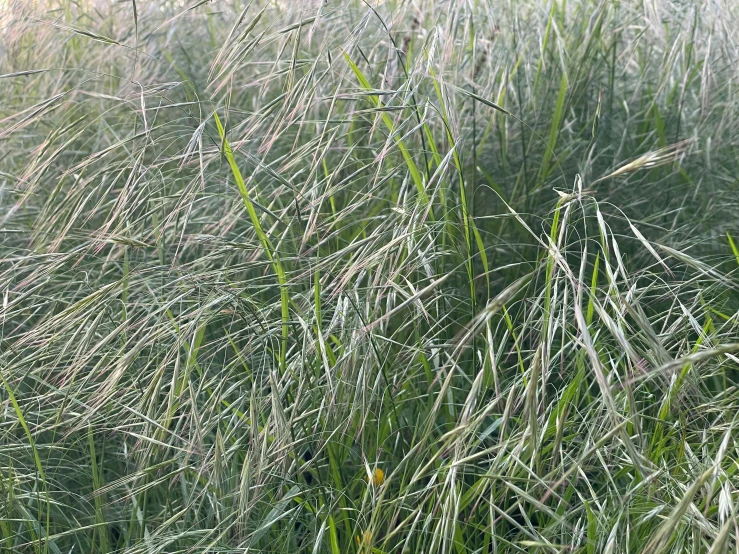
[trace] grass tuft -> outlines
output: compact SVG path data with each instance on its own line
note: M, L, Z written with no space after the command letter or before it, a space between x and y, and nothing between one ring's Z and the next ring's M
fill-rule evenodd
M0 551L38 554L271 553L729 553L737 548L739 366L738 132L738 12L730 2L459 2L230 0L183 2L6 1L0 10Z

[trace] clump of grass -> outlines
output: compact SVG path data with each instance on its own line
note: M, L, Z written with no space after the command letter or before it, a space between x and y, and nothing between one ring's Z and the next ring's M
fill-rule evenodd
M0 15L0 233L0 551L33 553L274 552L457 552L727 552L736 549L738 312L736 227L737 15L730 6L558 1L548 3L370 2L63 2L13 3Z

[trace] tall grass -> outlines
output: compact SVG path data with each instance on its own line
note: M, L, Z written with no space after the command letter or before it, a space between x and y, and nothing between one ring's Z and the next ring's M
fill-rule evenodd
M372 1L30 2L11 0L0 16L0 340L0 551L38 554L222 552L389 553L718 553L739 550L737 425L739 350L738 43L739 13L734 2L553 0L549 2Z

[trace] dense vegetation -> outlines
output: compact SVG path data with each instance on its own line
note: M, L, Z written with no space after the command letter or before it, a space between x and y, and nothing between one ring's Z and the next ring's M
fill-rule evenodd
M0 551L17 553L560 553L720 553L738 550L739 287L739 4L730 1L572 0L497 2L478 0L23 1L0 3Z

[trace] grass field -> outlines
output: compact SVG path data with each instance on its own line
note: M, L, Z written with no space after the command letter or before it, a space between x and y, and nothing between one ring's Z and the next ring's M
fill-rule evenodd
M739 553L739 3L732 0L564 0L495 2L484 0L120 0L7 0L0 7L0 552L41 554L174 553L474 554L505 553Z

